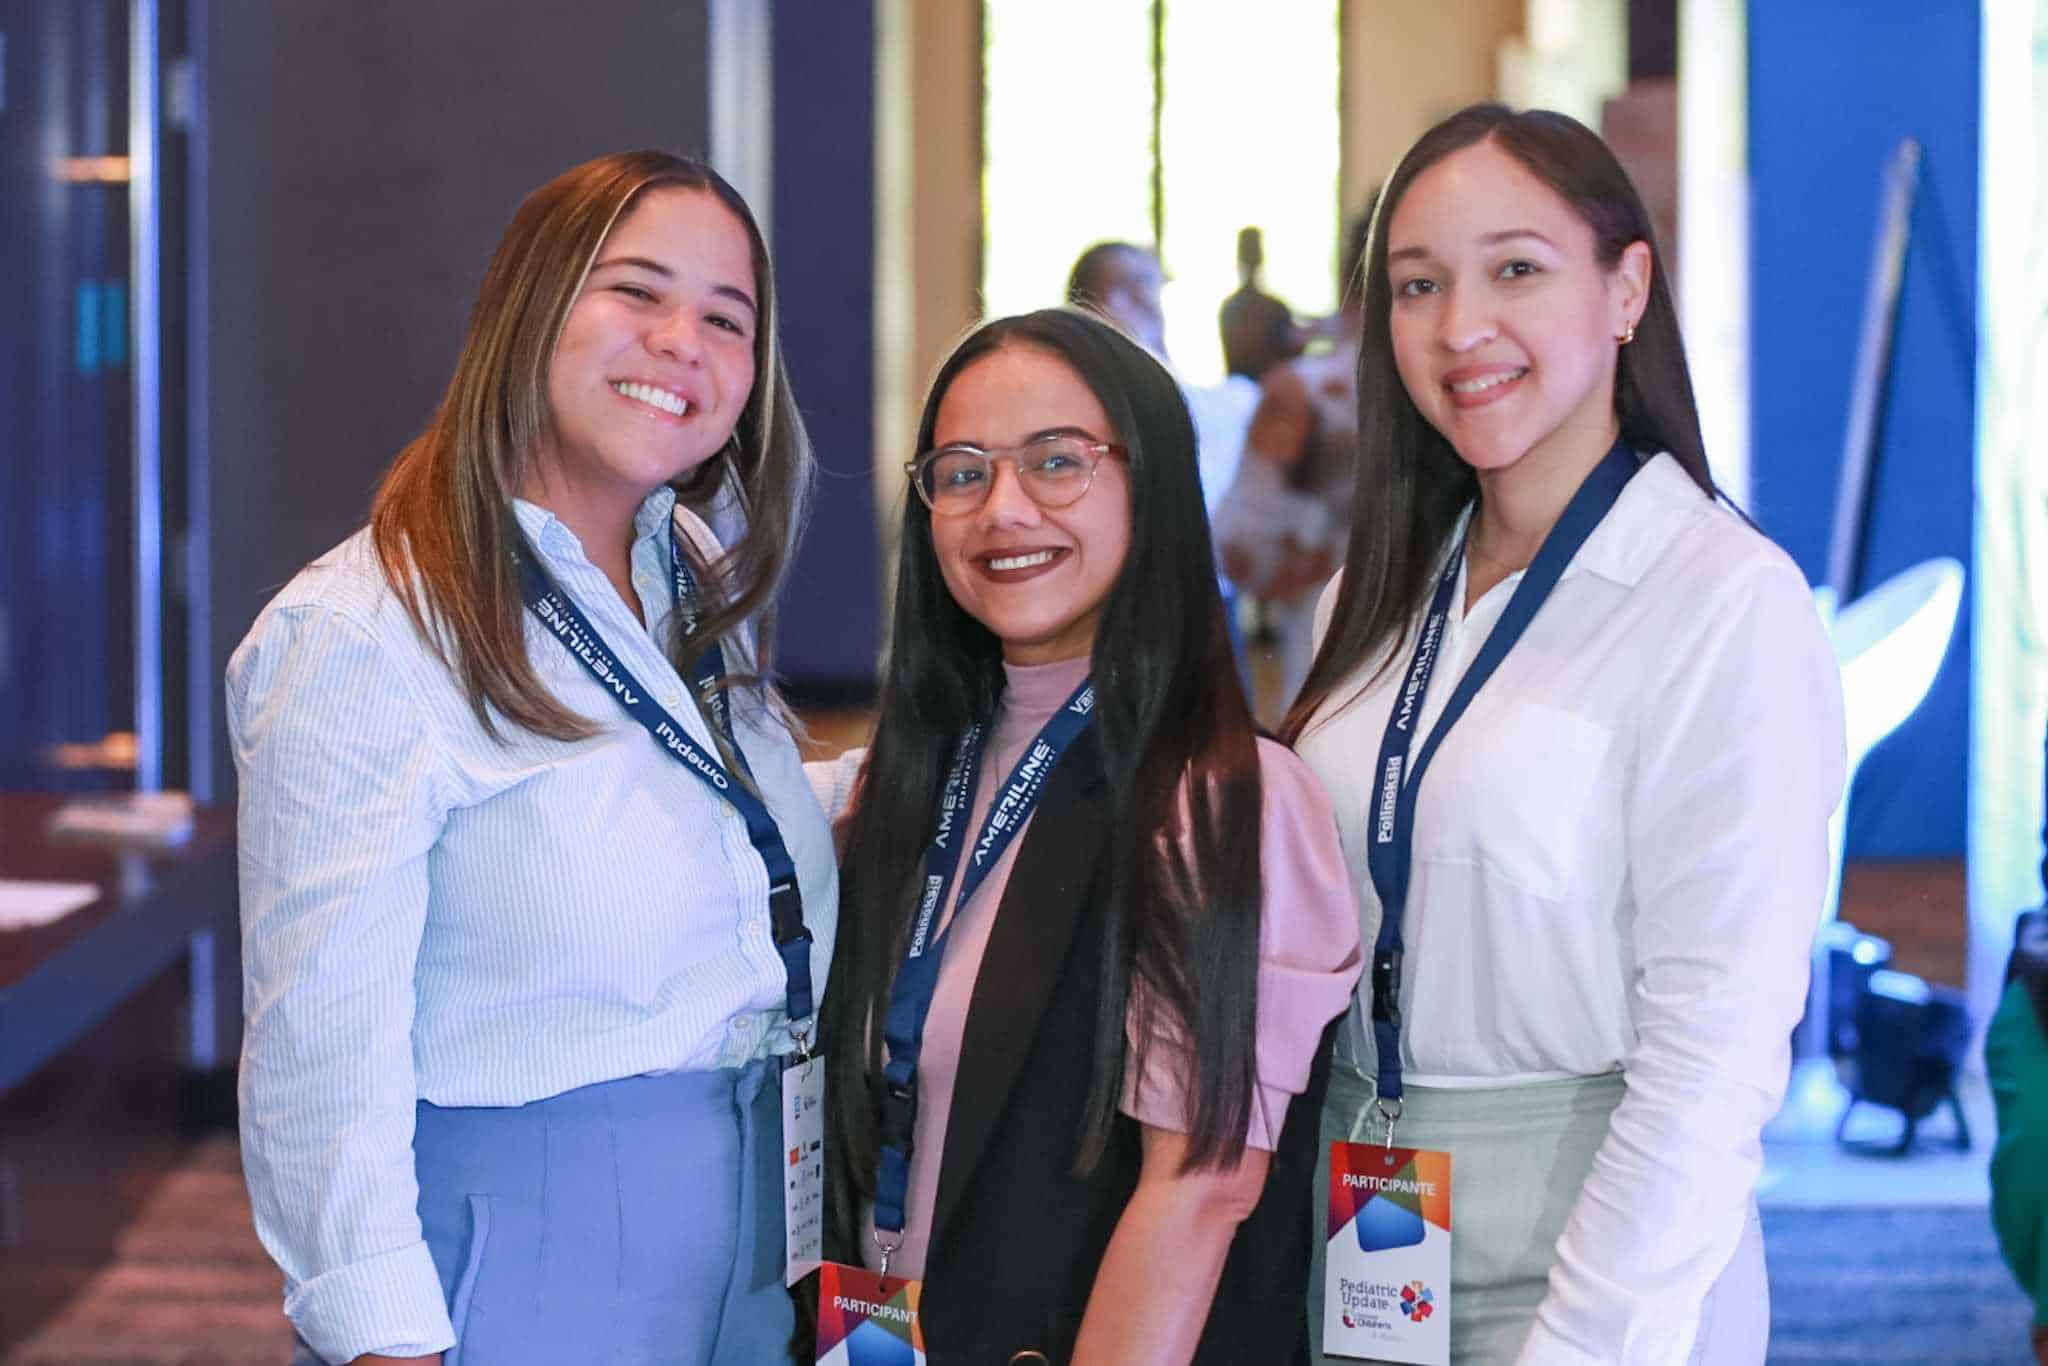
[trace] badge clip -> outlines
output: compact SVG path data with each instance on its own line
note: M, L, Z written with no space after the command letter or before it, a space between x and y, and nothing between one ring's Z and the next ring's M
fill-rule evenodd
M890 1262L895 1252L900 1249L903 1242L899 1234L894 1242L885 1242L881 1230L877 1229L872 1232L873 1242L881 1253L878 1275L884 1277L888 1276Z
M1386 1128L1384 1147L1391 1150L1394 1145L1395 1126L1402 1113L1404 1103L1398 1097L1390 1101L1383 1098L1376 1098L1374 1103L1376 1111L1385 1122Z

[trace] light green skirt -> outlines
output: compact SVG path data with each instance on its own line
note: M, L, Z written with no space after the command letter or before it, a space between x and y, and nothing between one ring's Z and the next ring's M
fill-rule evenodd
M1459 1366L1515 1362L1545 1294L1557 1244L1626 1086L1620 1073L1478 1091L1407 1087L1395 1139L1400 1146L1449 1150L1453 1155L1451 1361ZM1743 1241L1708 1301L1690 1362L1703 1366L1752 1366L1763 1361L1769 1326L1760 1226L1752 1206ZM1373 1106L1375 1084L1346 1061L1340 1049L1322 1116L1316 1200L1327 1200L1329 1142L1384 1142L1384 1126ZM1309 1290L1309 1325L1316 1361L1324 1366L1351 1366L1357 1359L1322 1355L1324 1241L1317 1236Z

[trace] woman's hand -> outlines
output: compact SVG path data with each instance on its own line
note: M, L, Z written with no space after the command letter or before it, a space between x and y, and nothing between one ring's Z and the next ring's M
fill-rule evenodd
M1239 1224L1250 1214L1262 1194L1270 1162L1269 1152L1248 1147L1235 1167L1181 1170L1188 1144L1186 1135L1148 1125L1142 1127L1142 1162L1138 1185L1118 1222L1093 1285L1072 1366L1165 1366L1189 1362L1200 1340L1229 1248Z

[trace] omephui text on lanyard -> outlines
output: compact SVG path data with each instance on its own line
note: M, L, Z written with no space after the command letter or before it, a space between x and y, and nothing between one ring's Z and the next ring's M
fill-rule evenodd
M1491 633L1452 693L1430 735L1412 764L1408 758L1466 555L1462 537L1443 570L1385 731L1375 769L1379 781L1368 847L1368 869L1383 910L1370 973L1371 1013L1377 1058L1376 1105L1387 1125L1386 1141L1390 1147L1403 1093L1399 1049L1402 926L1412 863L1415 812L1423 777L1440 744L1542 608L1574 555L1609 512L1641 465L1636 454L1619 440L1582 483L1543 542Z
M654 739L742 817L752 845L762 858L770 884L769 905L773 937L786 974L786 1016L801 1051L808 1054L814 1002L809 950L812 937L803 920L801 894L794 863L771 813L758 795L727 772L721 763L691 740L683 724L654 702L564 590L554 583L523 539L518 555L522 594L528 609ZM715 643L693 668L693 682L708 707L713 725L724 735L743 770L746 761L734 735L724 693L715 684L723 672L723 653ZM697 588L671 528L670 554L679 629L693 634L699 621Z

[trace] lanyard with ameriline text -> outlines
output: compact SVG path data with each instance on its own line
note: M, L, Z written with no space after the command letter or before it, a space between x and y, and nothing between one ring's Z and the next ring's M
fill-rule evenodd
M900 1235L904 1227L917 1100L917 1071L925 1023L931 1007L946 946L960 913L1036 806L1059 759L1091 723L1095 697L1092 681L1082 683L1040 730L999 791L962 867L964 822L978 784L986 726L976 723L960 740L943 790L934 834L924 859L922 892L904 961L895 977L885 1021L886 1058L880 1120L880 1150L874 1211L875 1237L883 1255L882 1274L901 1237L887 1242L883 1235ZM957 877L959 886L954 915L936 935L931 930Z
M550 632L670 755L695 775L744 820L750 842L762 858L769 882L769 905L772 934L786 974L786 1016L800 1050L808 1054L814 1003L810 959L811 935L804 923L800 888L792 858L771 813L761 798L690 737L685 727L654 701L572 600L541 567L537 554L522 542L518 556L522 594L528 608ZM733 739L722 691L705 685L722 673L722 654L714 645L693 671L702 693L712 704L712 722ZM693 631L697 620L697 589L672 538L671 555L683 631ZM744 767L744 758L735 740L732 751Z
M733 730L727 694L723 687L724 661L722 648L714 639L694 665L691 681L699 698L704 704L712 724L728 743L736 760L744 769L746 762ZM674 603L681 633L685 638L696 635L701 617L701 595L680 544L680 538L671 526L670 559Z
M1401 688L1391 712L1374 770L1378 785L1367 852L1369 874L1383 909L1370 972L1372 1026L1377 1054L1377 1107L1386 1124L1389 1147L1401 1108L1402 1082L1399 1046L1403 915L1410 878L1415 814L1423 777L1442 741L1539 612L1575 554L1613 506L1641 464L1631 449L1619 440L1578 488L1528 567L1494 628L1462 677L1412 765L1408 758L1466 554L1462 537L1441 574Z

